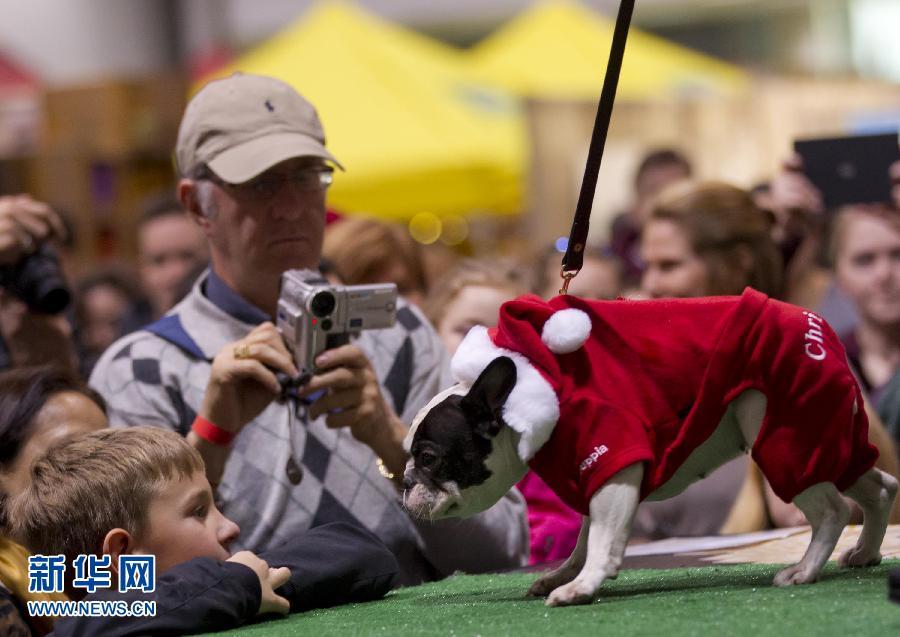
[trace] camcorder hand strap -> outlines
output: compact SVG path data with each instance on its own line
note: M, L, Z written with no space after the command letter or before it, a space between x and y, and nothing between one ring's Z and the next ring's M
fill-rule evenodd
M583 266L583 253L588 235L590 216L606 139L614 103L630 23L634 6L634 0L621 0L617 16L608 63L597 112L587 158L586 166L568 243L563 259L560 274L563 282L559 294L566 294L570 280L576 276Z

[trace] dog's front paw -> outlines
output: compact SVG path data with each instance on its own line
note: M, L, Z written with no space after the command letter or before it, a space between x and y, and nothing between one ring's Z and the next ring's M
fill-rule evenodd
M861 567L874 566L880 564L882 559L881 554L877 550L873 552L863 547L858 546L844 552L839 559L840 566L844 568L853 567Z
M579 577L569 583L559 587L552 591L545 603L549 606L562 606L588 604L592 603L597 597L599 592L599 584L595 584Z

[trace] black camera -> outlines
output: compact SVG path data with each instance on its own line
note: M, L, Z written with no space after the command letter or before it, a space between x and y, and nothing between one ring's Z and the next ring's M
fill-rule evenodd
M71 294L61 271L58 259L53 249L42 243L34 253L26 256L16 264L0 268L0 286L24 302L31 311L47 314L59 314L67 308L71 300Z

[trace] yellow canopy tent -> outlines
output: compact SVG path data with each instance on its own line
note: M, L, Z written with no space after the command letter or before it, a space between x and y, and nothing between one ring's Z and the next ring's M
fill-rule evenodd
M214 75L220 76L239 71L275 76L291 84L317 107L326 132L328 147L346 168L346 174L337 174L328 202L340 210L375 214L382 217L404 219L424 211L440 215L472 212L515 213L521 208L521 178L528 157L524 123L515 100L502 93L478 85L469 78L458 51L364 13L349 4L331 1L319 3L297 22Z
M506 24L470 51L469 58L474 77L522 96L578 100L596 100L600 93L614 28L613 21L579 4L565 0L549 0L537 3ZM639 100L674 95L703 93L728 94L744 90L748 81L746 74L736 67L632 28L628 40L616 98Z

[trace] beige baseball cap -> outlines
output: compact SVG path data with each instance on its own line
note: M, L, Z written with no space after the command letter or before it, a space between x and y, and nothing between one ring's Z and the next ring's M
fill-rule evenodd
M176 147L176 160L181 176L192 176L204 163L220 178L228 183L239 184L249 180L282 161L297 157L320 157L343 169L339 162L326 150L323 128L313 105L288 84L275 78L251 74L235 73L229 77L208 83L195 95L186 108L180 125Z

